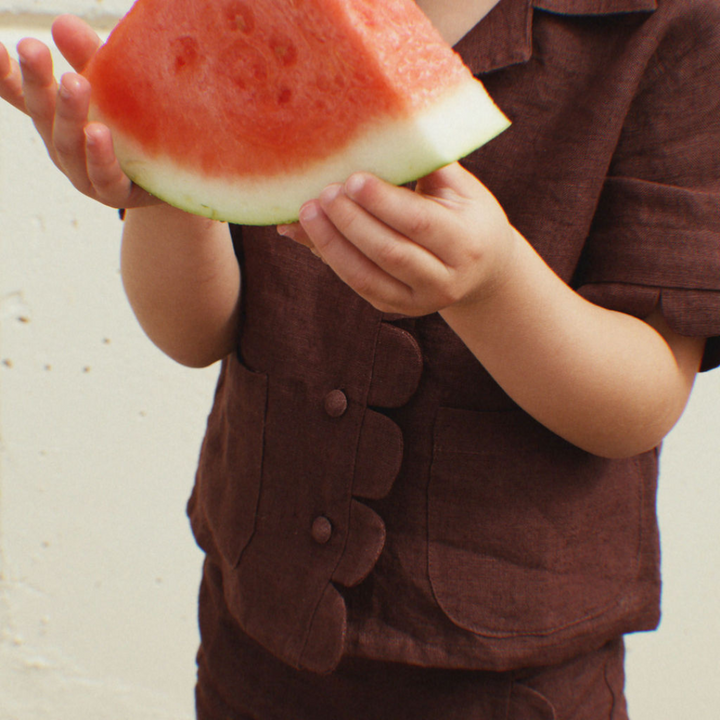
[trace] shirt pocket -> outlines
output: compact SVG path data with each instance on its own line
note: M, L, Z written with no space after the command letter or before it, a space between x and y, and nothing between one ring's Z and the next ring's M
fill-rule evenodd
M441 408L436 419L428 507L428 558L430 579L438 605L457 626L483 636L504 638L548 635L601 615L623 601L623 591L638 576L643 506L643 477L634 459L610 460L591 455L561 439L521 411L483 412Z
M189 508L190 519L196 539L204 550L211 553L215 547L232 567L237 565L255 530L256 515L261 486L263 450L268 380L265 374L251 371L234 356L227 360L222 370L201 451L195 486Z

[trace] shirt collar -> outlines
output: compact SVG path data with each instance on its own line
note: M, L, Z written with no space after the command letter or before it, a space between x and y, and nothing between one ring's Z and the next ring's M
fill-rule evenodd
M560 14L575 15L596 15L635 12L651 12L657 8L657 0L501 0L487 16L459 41L455 48L475 75L528 61L532 54L532 21L534 8Z

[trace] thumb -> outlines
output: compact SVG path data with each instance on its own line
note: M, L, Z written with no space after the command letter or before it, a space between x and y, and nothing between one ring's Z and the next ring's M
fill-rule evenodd
M438 169L418 180L416 184L416 192L426 196L443 199L466 198L470 196L471 190L477 183L477 179L457 162L455 162Z

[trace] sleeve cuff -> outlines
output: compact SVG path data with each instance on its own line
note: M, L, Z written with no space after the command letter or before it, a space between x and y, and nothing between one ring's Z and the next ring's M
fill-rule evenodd
M658 306L671 329L681 335L708 338L700 370L706 371L720 365L720 291L658 287L615 282L585 284L577 290L580 295L594 304L641 318L648 317Z

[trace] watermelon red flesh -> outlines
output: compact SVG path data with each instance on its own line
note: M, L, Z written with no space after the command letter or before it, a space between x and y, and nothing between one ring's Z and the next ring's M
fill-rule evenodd
M332 180L341 180L355 169L368 169L402 183L460 156L424 158L411 129L416 117L434 113L450 99L470 94L466 126L474 116L477 127L459 152L465 154L506 127L508 122L411 0L138 0L85 71L93 89L93 114L113 129L118 156L127 173L153 193L190 211L239 222L272 223L295 218L299 204ZM374 165L373 151L391 164L393 149L403 139L405 122L409 126L407 147L398 159L399 165L419 165L394 171ZM291 184L308 187L307 198L298 189L287 203L281 196ZM450 114L448 107L446 135L458 134ZM393 128L388 138L377 140L388 126ZM362 151L349 150L359 142ZM329 160L330 173L321 170ZM337 164L347 154L348 162Z

